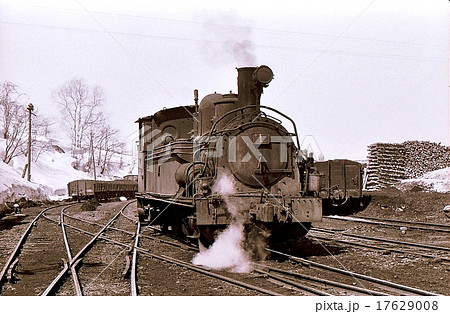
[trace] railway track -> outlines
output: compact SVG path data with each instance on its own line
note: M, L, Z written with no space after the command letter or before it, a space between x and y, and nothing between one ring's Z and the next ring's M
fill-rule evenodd
M268 277L273 278L283 283L291 285L300 289L318 296L327 296L332 295L331 293L326 291L333 287L340 289L345 292L345 291L360 293L363 295L388 295L384 293L355 286L335 281L322 278L315 276L311 276L299 273L263 265L257 265L254 271L263 274ZM297 279L303 280L304 283L297 281Z
M151 253L148 249L137 246L137 240L132 244L120 242L102 235L99 239L110 242L129 250L133 250L133 260L137 260L137 253L150 258L186 268L205 275L211 277L227 282L237 286L256 291L266 295L279 295L278 293L249 284L232 278L228 276L217 274L203 267L190 264L190 263L164 255ZM70 225L66 225L67 227L90 236L94 236L95 234ZM172 246L181 247L176 243L166 240L162 241L158 241L156 242ZM131 285L136 287L134 290L136 293L131 295L137 295L137 281L133 280ZM155 241L156 237L150 237L139 233L139 238L146 237ZM134 275L135 279L138 275ZM122 231L127 233L126 231L122 230ZM133 263L135 266L137 263Z
M352 280L356 278L362 278L365 286L375 285L375 289L370 289L340 282L334 281L319 277L306 275L296 272L292 272L281 269L259 264L255 264L254 272L263 275L266 279L271 279L278 284L291 287L308 295L347 295L351 294L362 295L390 295L394 294L401 295L436 295L427 291L394 283L380 279L350 272L341 272L338 270L334 272L343 273ZM184 267L198 267L191 264L165 256L160 256L159 259L166 261L168 257L171 262L175 262L178 265ZM205 268L201 267L196 270L203 273L209 271ZM276 295L276 293L266 293L272 295ZM171 245L170 242L161 242ZM330 266L328 270L332 269ZM159 257L151 256L155 258ZM255 288L251 288L257 291Z
M256 292L263 295L283 295L282 293L267 289L247 282L242 280L236 279L240 275L229 275L220 274L205 267L193 265L192 263L188 262L162 254L156 254L145 248L134 245L134 250L144 257L148 257L154 260L178 266L178 267L185 268L190 270L218 280L232 284L232 285ZM276 276L272 274L269 276L260 277L264 278L268 277L276 279L275 285L278 286L282 283L291 287L302 288L301 290L310 291L314 291L316 295L328 295L327 293L318 291L313 288L308 288L293 280L286 281L276 277ZM150 239L158 244L163 244L168 246L180 248L185 251L196 251L191 247L184 245L168 240L160 239L156 236L147 236L141 233L139 237ZM106 238L102 236L101 239L107 241L114 241L115 244L120 245L128 249L133 248L128 244L119 242ZM148 228L145 230L152 230Z
M125 214L124 208L106 223L101 223L77 216L77 207L61 208L58 213L54 213L59 207L45 209L36 219L47 218L65 239L64 246L60 245L61 255L67 259L62 270L53 276L54 280L42 293L36 292L43 295L56 294L72 294L83 295L87 291L93 294L89 287L93 279L98 278L116 259L121 265L114 268L126 269L121 274L127 273L129 295L148 294L170 295L165 291L161 290L154 278L152 272L173 267L173 271L174 277L165 279L183 283L209 280L212 287L216 286L228 289L237 295L247 294L266 295L436 295L430 292L343 270L335 270L330 266L320 264L280 252L271 250L271 254L278 254L308 267L306 272L304 267L300 267L294 271L281 267L273 267L269 263L255 264L252 274L235 274L224 271L216 271L203 267L194 265L190 262L196 249L185 243L174 242L163 235L154 227L141 227L136 219ZM92 266L102 253L102 246L110 251L116 246L115 259L96 268ZM317 268L327 272L331 271L341 274L342 278L321 273L311 274L310 268ZM17 258L17 253L10 264L4 267L8 270ZM186 290L187 295L197 295L195 290ZM177 250L177 257L172 256L174 246ZM122 216L122 224L113 223ZM111 290L105 290L104 294L111 295ZM123 255L127 261L126 266L123 265ZM45 243L45 239L41 234L40 241ZM84 239L85 245L80 244L80 239ZM55 269L62 267L60 261ZM72 280L66 280L70 273ZM164 245L168 249L161 249ZM45 228L50 229L46 224Z
M335 220L348 221L359 223L372 224L390 227L394 227L398 228L405 227L411 229L426 231L437 232L450 233L450 225L446 224L440 224L421 222L404 221L400 220L388 219L384 219L372 217L356 216L347 217L334 215L332 216L324 216L323 218L331 220Z
M141 262L147 266L142 268L141 277L152 276L147 269L158 269L162 263L169 264L178 269L175 271L183 273L183 277L174 277L175 282L189 282L193 272L201 275L198 280L210 282L212 287L224 287L230 290L231 294L240 295L284 295L283 291L279 291L279 286L274 284L268 285L262 285L257 281L253 280L254 275L247 275L231 273L226 271L217 271L191 263L194 253L200 251L187 242L183 242L179 245L171 240L158 229L152 226L147 226L142 230L143 242L140 248L144 250L142 256L147 258ZM157 290L150 289L146 289L145 294L151 294L166 295L166 293L162 293ZM196 292L195 287L190 292L186 291L188 295L203 295L204 292ZM178 252L174 252L173 247L178 248ZM213 289L204 295L214 292ZM182 269L190 271L186 274ZM151 232L151 237L145 234ZM159 261L158 266L154 263ZM167 292L168 295L173 292Z
M437 294L424 290L399 284L392 282L346 270L311 261L282 252L270 249L266 249L273 254L279 255L290 260L298 263L302 265L328 271L328 272L341 274L357 281L363 287L361 291L369 294L370 295L396 295L394 294L407 295L436 296ZM305 276L292 272L288 272L289 275L294 276ZM374 290L367 289L366 287L375 284L376 286ZM325 280L326 283L329 280L313 276L314 280L321 279ZM379 290L383 289L387 292L376 291L375 289Z
M133 246L129 243L125 243L114 240L102 235L99 239L119 245L128 250L133 250L133 260L136 260L137 251L143 256L162 262L173 264L193 271L231 284L238 287L257 292L258 294L267 295L283 295L281 293L271 290L234 278L236 276L219 274L204 267L194 265L188 262L165 255L159 254L151 253L146 249L138 246L136 241ZM145 238L154 241L157 245L162 244L173 247L177 247L187 252L195 250L192 247L174 242L169 240L161 239L162 236L150 236L146 235L141 232L139 237ZM67 227L91 236L96 234L65 223L66 228ZM94 225L99 225L96 223L66 215L66 217ZM122 229L112 228L116 231L128 234L131 232ZM137 284L134 294L132 290L132 295L137 295ZM68 271L69 266L62 270L64 271ZM147 227L144 231L153 230ZM58 276L57 281L64 276ZM52 220L57 224L58 220ZM280 283L276 283L277 287ZM134 239L137 241L138 237Z
M108 267L102 266L105 264L109 265L117 260L103 260L104 255L102 250L111 250L111 247L97 248L99 245L97 243L100 237L107 235L113 238L118 237L123 240L133 243L133 236L127 233L128 239L123 239L124 233L111 225L118 223L119 217L123 216L123 211L133 202L129 202L124 206L104 225L99 224L95 224L97 231L89 233L89 237L84 241L80 241L80 237L75 237L77 241L73 241L74 245L69 245L69 240L67 234L64 230L68 229L77 230L85 230L90 228L86 226L85 220L68 215L61 211L61 218L59 221L46 216L46 218L60 224L63 231L64 239L69 260L66 267L58 274L42 294L44 296L57 293L58 288L62 286L70 268L73 280L73 287L77 295L84 295L86 290L88 295L97 295L99 292L91 288L92 282L96 280ZM130 280L130 287L131 295L136 294L136 289L135 277L131 273ZM117 257L128 253L123 250L117 252ZM70 225L66 222L64 218L68 218L72 220L72 224ZM76 227L71 225L76 222L83 225ZM70 251L76 251L78 252L73 258ZM133 261L132 259L130 266L133 272ZM88 224L92 229L93 223ZM83 289L81 282L85 282ZM67 290L63 293L68 293L67 288L62 290ZM115 234L111 232L120 233L120 235ZM80 269L76 266L80 264ZM121 287L122 292L125 288Z
M342 274L349 278L336 281L326 279L327 275L320 277L320 275L314 276L302 274L301 270L297 272L288 271L277 267L272 267L262 264L254 264L254 272L260 274L265 278L271 280L277 284L285 287L289 287L298 291L303 295L317 295L321 296L332 295L376 295L380 296L393 295L435 295L434 293L423 290L394 283L380 279L359 274L346 271L334 270L334 272ZM355 279L358 279L357 285L353 284ZM328 271L332 270L332 267L328 267ZM295 259L295 255L290 257Z
M3 294L36 295L47 295L54 294L60 288L66 288L64 294L70 294L83 295L83 288L82 283L91 281L100 274L87 270L93 263L86 260L103 256L99 252L93 253L89 258L89 252L97 241L100 235L108 234L112 238L111 231L118 232L116 228L110 227L131 202L126 205L106 224L99 230L99 226L90 238L80 238L80 232L76 232L76 236L74 237L73 228L81 230L83 229L67 224L67 219L72 219L71 224L77 219L67 214L66 211L75 209L79 212L79 205L75 203L67 206L61 205L50 207L43 210L35 217L23 234L2 269L1 276L1 284L6 286ZM66 278L69 273L72 277L72 283L67 283ZM17 283L11 284L14 280L14 273L20 278ZM132 277L130 290L133 291L133 279ZM85 284L84 289L88 288L90 284ZM120 240L124 241L122 231ZM134 238L128 234L128 239ZM84 229L89 229L84 224ZM130 263L131 267L136 267ZM134 221L131 225L135 226Z
M67 208L77 204L64 204L46 208L37 214L35 218L29 223L27 228L22 234L15 247L10 254L2 269L0 276L0 293L6 284L10 284L16 280L14 273L20 271L25 274L32 274L36 272L40 272L43 278L48 278L53 273L55 268L59 268L61 261L65 256L64 251L59 242L54 236L59 233L58 229L51 225L46 224L42 219L46 213L62 207ZM24 276L23 280L23 286L13 288L16 290L22 291L24 285L40 285L41 281L35 282L28 280L30 276ZM50 256L45 255L45 251L50 247L54 248L55 253ZM36 286L35 291L41 288Z
M89 242L79 250L78 254L72 257L72 251L66 231L62 231L66 238L64 241L69 260L65 263L64 267L42 294L47 295L54 294L58 287L61 286L68 273L72 273L73 283L71 287L75 290L77 295L83 295L81 284L77 274L79 272L77 265L82 265L81 260L86 253L87 248L93 245L95 241L100 240L122 247L123 251L130 252L132 256L129 262L125 268L131 270L129 275L130 279L131 295L138 295L137 274L137 256L138 252L144 256L192 270L210 277L218 279L246 289L252 290L264 295L280 295L278 293L265 289L234 279L231 277L217 274L205 268L193 265L187 262L167 256L151 253L146 249L139 247L139 238L150 239L159 245L160 243L173 247L177 247L187 251L195 250L190 246L163 239L161 237L143 234L138 229L135 233L122 229L111 226L112 222L121 214L134 224L140 225L137 221L124 215L122 210L117 214L105 225L100 224L65 213L65 209L60 212L60 219L57 219L57 215L43 215L48 221L52 222L56 225L61 225L61 230L69 229L85 235L91 238ZM104 232L108 230L117 232L134 237L134 241L117 241ZM81 227L72 225L77 221L83 224ZM91 227L98 228L102 228L98 231L94 231ZM67 223L69 219L71 223ZM149 228L146 230L153 230Z
M354 246L356 247L384 251L388 251L397 253L414 255L431 259L440 259L446 263L450 263L450 258L447 254L450 252L450 248L446 247L410 242L400 241L389 239L354 234L327 229L319 228L311 228L311 231L308 237L316 241L320 240L327 241L332 241L346 245Z

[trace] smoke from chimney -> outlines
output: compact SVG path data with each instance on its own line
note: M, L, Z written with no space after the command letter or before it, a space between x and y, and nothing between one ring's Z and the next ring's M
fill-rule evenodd
M256 57L253 52L253 43L249 40L243 40L241 41L237 41L231 42L224 47L228 48L230 51L230 53L238 64L247 65L255 65L256 63Z
M228 61L235 66L255 66L257 62L256 56L254 51L255 47L251 39L252 35L252 29L244 25L247 23L234 12L225 13L220 12L213 14L208 14L208 18L203 25L203 31L205 40L201 46L201 52L209 61L215 65Z

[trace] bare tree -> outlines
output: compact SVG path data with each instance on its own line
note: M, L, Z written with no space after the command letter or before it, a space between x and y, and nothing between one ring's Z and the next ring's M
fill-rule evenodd
M33 114L34 116L32 120L32 142L31 140L33 162L37 162L40 156L43 152L54 151L54 140L51 139L51 132L50 128L54 123L44 116L39 113L37 108ZM23 153L26 155L26 152Z
M123 150L124 144L119 141L118 136L118 130L111 129L108 119L101 111L104 101L103 91L99 86L89 87L83 79L73 79L59 87L53 92L54 101L60 108L65 120L69 125L72 150L72 156L77 160L75 168L95 173L104 174L109 173L112 169L112 159L116 154L120 154Z
M118 139L119 131L110 127L107 120L104 120L102 125L91 130L88 135L89 147L89 156L84 167L83 167L85 171L94 172L101 174L111 174L115 169L113 160L115 156L122 154L125 146L125 144ZM120 165L118 165L119 169Z
M26 134L27 128L27 124L22 122L27 120L27 112L24 107L17 106L12 109L10 113L11 113L12 117L9 122L10 122L8 133L8 137L6 139L6 145L3 157L3 162L8 163L15 157L19 156L23 154L22 146L26 145L27 139Z
M7 139L11 130L11 125L14 114L16 110L15 108L19 105L19 99L23 94L19 92L19 87L13 83L8 81L4 81L0 87L0 111L3 115L2 114L1 120L3 131L2 138Z
M72 156L75 157L80 154L84 153L87 149L83 145L89 129L103 120L103 116L101 113L101 109L103 102L103 92L101 88L97 86L90 88L83 79L74 79L65 83L57 88L53 94L54 101L60 108L65 120L68 122L70 131L72 150Z
M6 141L5 150L2 159L3 162L8 163L15 157L21 155L22 151L21 147L26 143L26 134L27 126L25 122L27 116L27 112L24 106L19 103L19 99L23 94L19 92L19 87L11 82L5 81L0 88L0 102L1 122L3 137Z
M98 156L97 159L97 163L99 168L100 174L104 174L110 172L112 165L112 158L116 155L122 153L124 148L125 144L119 141L118 137L119 131L107 126L102 129L98 137L97 144L97 152Z

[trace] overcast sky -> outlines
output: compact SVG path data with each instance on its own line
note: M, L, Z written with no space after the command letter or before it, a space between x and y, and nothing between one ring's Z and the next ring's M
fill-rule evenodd
M105 110L126 141L132 142L137 126L133 121L166 107L193 104L193 89L198 89L200 98L210 93L237 92L235 67L265 65L272 67L275 77L262 96L262 103L282 111L295 119L301 143L314 139L325 158L366 159L367 145L377 142L402 142L408 140L427 140L449 145L449 2L445 0L366 0L344 1L326 0L304 1L102 1L73 0L47 1L16 1L0 0L0 82L7 80L18 85L27 95L23 102L32 102L43 115L55 116L57 110L51 99L52 90L73 78L84 78L89 85L101 85L106 96Z

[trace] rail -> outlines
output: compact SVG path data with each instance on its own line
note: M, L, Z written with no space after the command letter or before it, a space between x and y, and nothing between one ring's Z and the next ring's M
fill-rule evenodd
M19 254L25 242L33 227L41 216L45 214L48 211L55 208L67 205L67 207L73 206L77 204L75 203L72 203L68 204L61 204L54 206L49 207L41 211L30 223L27 228L22 235L13 251L10 255L1 272L0 273L0 292L5 278L5 275L10 267L13 263Z
M321 236L314 234L311 238L319 243L318 239L325 241L333 241L337 243L340 243L352 246L372 249L384 251L388 251L403 254L407 254L419 256L427 258L434 259L439 258L446 263L450 262L449 258L418 252L403 250L397 248L391 247L383 247L360 243L358 242L354 242L346 240L335 239Z
M92 239L85 245L69 263L69 268L72 268L78 260L82 258L101 235L119 216L121 212L127 207L135 201L131 201L126 204L101 230L95 234L94 234ZM57 276L58 280L55 279L47 288L43 293L42 296L46 296L50 294L55 288L57 284L59 284L61 280L65 275L69 269L64 268Z
M450 226L446 225L434 224L423 223L407 221L389 220L365 217L353 217L331 216L324 216L323 218L335 220L339 220L350 221L360 223L373 224L385 226L400 227L406 227L410 229L423 230L437 232L441 232L450 233Z
M73 264L72 266L72 261L73 259L67 235L65 228L64 217L64 212L67 207L61 210L60 220L64 243L66 248L67 255L69 260L70 268L72 276L75 291L77 296L81 296L83 295L81 287L76 268L77 265Z
M380 221L384 221L397 223L401 222L409 224L413 224L420 225L437 227L450 228L450 225L448 224L442 224L432 223L422 222L402 221L393 219L389 219L373 217L355 216L354 217L354 218L363 219L367 219Z
M206 269L202 267L193 265L173 258L162 255L158 255L151 253L147 250L140 247L136 247L136 251L140 253L145 256L160 260L183 267L187 268L192 270L206 275L210 277L216 278L233 284L237 286L243 287L252 290L257 291L263 294L270 295L281 295L277 293L272 291L248 284L244 282L228 277L217 274ZM126 244L109 238L105 236L99 235L98 239L104 240L129 249L133 249L133 245ZM95 236L96 234L81 229L70 225L65 225L72 229L90 236ZM57 221L47 217L46 218L55 223L59 223ZM57 285L56 281L53 285ZM67 267L66 271L69 269Z
M335 231L318 228L312 228L309 230L314 231L321 232L331 234L339 234L345 236L354 238L363 239L379 242L383 242L403 245L407 246L424 248L430 250L434 250L450 252L450 248L446 247L434 246L424 244L408 242L394 240L382 238L378 238L370 236L366 236L354 234L352 234L344 232L340 233L336 233Z
M130 277L131 287L131 296L137 296L138 294L138 289L136 281L137 271L137 249L139 242L140 227L140 222L138 222L136 231L135 240L133 248L133 253L131 265L131 273Z
M386 286L409 292L415 293L419 295L430 296L439 296L437 294L424 290L395 283L377 278L368 276L361 274L341 269L326 265L311 261L298 257L290 255L285 253L270 249L265 249L271 252L283 256L284 256L293 261L300 262L300 263L320 268L339 273L348 275L353 277L380 284Z
M334 281L313 276L306 275L293 272L272 267L261 265L257 265L262 269L266 269L270 272L276 272L288 275L309 281L316 282L332 286L338 287L343 289L350 290L366 294L380 296L387 296L388 294L381 292L367 289ZM261 270L255 269L256 272Z

